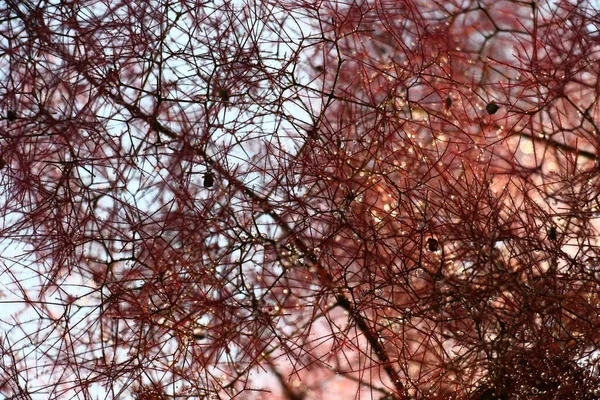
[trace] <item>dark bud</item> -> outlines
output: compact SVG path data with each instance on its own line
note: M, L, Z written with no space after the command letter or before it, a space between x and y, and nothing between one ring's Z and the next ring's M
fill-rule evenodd
M16 111L12 110L8 110L6 115L6 119L11 122L16 120L17 116L17 115Z
M496 113L499 109L499 107L496 103L492 101L493 102L488 103L486 107L486 111L491 115Z
M218 91L218 96L224 101L222 102L228 103L230 99L230 94L228 90L223 88L220 88Z
M0 169L2 169L6 166L6 162L1 156L0 158Z
M215 178L213 173L209 171L210 172L206 172L203 177L204 178L203 183L203 184L205 188L209 188L213 187L214 183L214 178Z
M452 104L452 100L449 96L445 98L444 103L446 108L448 109L450 108Z
M319 65L315 66L314 69L318 72L323 72L324 70L323 66Z
M548 230L547 232L547 236L549 240L554 241L558 240L557 239L557 229L555 226L551 226Z
M428 238L426 244L428 250L432 252L434 252L438 251L439 247L439 244L437 240L433 238Z
M345 199L347 203L349 203L353 201L355 199L356 195L351 191L350 191L346 194Z
M107 82L110 84L114 84L118 83L119 79L119 75L118 70L115 70L117 69L111 67L111 68L108 69L107 74Z

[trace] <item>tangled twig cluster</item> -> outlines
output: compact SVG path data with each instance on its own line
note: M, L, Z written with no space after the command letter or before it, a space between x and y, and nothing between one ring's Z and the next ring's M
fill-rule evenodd
M86 0L57 2L7 0L0 10L0 176L1 182L0 335L0 393L8 398L269 399L369 398L394 399L593 399L598 397L599 283L598 67L600 44L598 9L589 1L332 1L118 1Z

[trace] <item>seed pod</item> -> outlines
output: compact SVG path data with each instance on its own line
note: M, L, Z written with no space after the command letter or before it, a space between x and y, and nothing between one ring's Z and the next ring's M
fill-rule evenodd
M449 109L450 108L452 104L452 100L450 96L449 96L445 98L444 102L446 109Z
M439 245L438 241L434 238L428 238L426 244L428 250L432 252L434 252L438 251L439 247Z
M17 116L17 115L16 111L12 110L8 110L6 115L6 119L11 122L16 120Z
M203 175L203 184L205 188L211 188L214 184L214 175L210 170Z
M219 96L225 103L229 103L230 98L230 94L228 90L223 88L221 88L218 90L218 94Z
M498 111L499 107L493 100L492 102L488 103L486 107L486 111L491 115L494 114Z
M112 85L116 85L119 81L119 73L117 69L111 67L111 68L108 69L106 78L108 83Z
M316 139L317 139L318 135L317 136L317 131L316 127L312 127L308 129L307 128L306 132L309 138Z
M351 203L356 197L356 196L353 191L348 191L345 197L346 203Z
M558 240L557 239L557 230L555 226L551 226L548 230L547 232L547 236L549 240L554 241Z

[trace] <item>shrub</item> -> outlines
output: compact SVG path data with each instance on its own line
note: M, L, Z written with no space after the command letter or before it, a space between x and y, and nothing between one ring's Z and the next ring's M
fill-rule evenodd
M598 398L599 319L598 183L598 8L590 2L454 1L305 2L301 1L23 1L7 0L2 11L0 170L2 194L0 300L6 309L2 314L0 393L9 398L123 398L154 399L263 398L499 399Z

